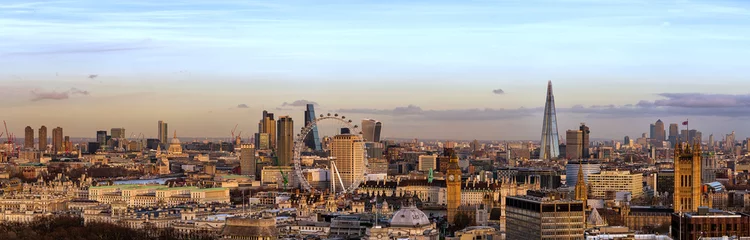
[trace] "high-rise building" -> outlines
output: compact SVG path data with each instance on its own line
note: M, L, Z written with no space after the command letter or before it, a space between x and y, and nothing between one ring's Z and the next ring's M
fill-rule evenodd
M379 142L380 140L380 132L382 127L382 123L379 121L372 119L363 119L362 122L362 131L363 137L366 142Z
M315 151L323 151L318 131L317 125L313 125L312 128L305 138L305 143L306 147L311 149ZM307 104L305 113L304 111L305 118L304 125L305 127L309 125L315 121L316 117L314 108L314 104Z
M655 124L650 124L649 136L647 137L650 139L655 139L656 132L656 128Z
M46 151L48 142L47 139L47 130L46 126L41 126L38 133L39 135L39 142L38 149L43 152Z
M725 142L724 150L728 151L732 151L734 148L736 139L735 138L735 133L733 130L732 133L726 135Z
M125 129L123 128L112 128L110 132L112 140L113 139L119 139L117 140L125 139Z
M714 139L714 135L710 133L708 143L709 150L713 150L715 145Z
M583 239L585 226L585 207L583 202L578 200L568 200L559 193L551 192L530 191L524 196L510 196L506 197L506 211L507 215L506 220L507 225L506 230L506 235L507 239Z
M163 120L159 120L158 123L158 133L157 137L161 144L165 144L168 143L168 125L167 123L162 121Z
M701 203L701 178L702 174L701 167L701 151L700 144L696 144L691 148L689 143L677 144L674 150L674 200L673 204L675 212L697 212L698 208Z
M581 158L586 159L590 158L589 145L590 147L590 132L589 127L584 124L586 123L581 123L579 130L580 130L582 135L581 142L581 146L582 150L581 153Z
M264 110L262 114L262 118L258 125L258 132L256 135L256 139L260 138L261 133L265 133L268 134L268 144L259 143L257 139L255 145L259 147L258 149L265 150L262 146L266 145L270 148L275 148L276 146L277 137L276 122L274 118L274 114L268 112Z
M548 160L558 158L560 155L559 148L559 138L557 126L556 112L555 107L551 80L548 83L545 105L541 142L541 146L539 156L542 159Z
M670 147L674 147L677 142L678 142L679 136L679 129L678 124L674 123L673 123L669 125L669 135Z
M666 140L665 133L665 127L663 122L659 119L655 122L654 126L654 130L653 143L658 147L663 147L662 145L665 140Z
M240 149L240 169L242 175L255 175L256 169L255 148L253 144L241 144Z
M96 137L97 141L99 144L99 146L105 146L107 143L107 131L105 130L101 130L96 132Z
M446 172L447 178L446 182L447 188L447 219L450 224L455 224L455 218L458 212L458 208L461 204L461 192L462 174L461 169L458 164L459 160L455 153L452 153L448 164Z
M337 184L339 183L338 175L343 183L345 189L350 189L352 185L361 183L364 178L365 165L366 163L364 148L364 143L359 135L347 134L333 136L331 147L331 155L334 159L338 174L334 173L332 173L333 176L332 183ZM337 189L340 185L336 185Z
M566 144L565 148L566 152L566 159L577 159L581 158L582 152L583 154L582 147L582 131L578 130L568 130L566 133Z
M625 145L629 146L630 144L630 138L629 136L625 136L624 139L623 143L624 147Z
M63 150L64 152L69 153L71 150L72 152L72 143L69 136L64 136L63 145Z
M427 172L431 171L435 171L437 168L437 155L421 155L419 156L418 165L418 171Z
M52 149L54 154L64 151L63 146L64 145L63 138L63 130L61 127L57 127L52 130Z
M27 149L33 149L34 147L34 130L29 126L28 125L25 129L24 144L24 148Z
M278 120L278 128L277 141L276 152L278 159L278 166L288 166L292 164L294 141L294 130L293 121L291 117L287 116L281 116Z

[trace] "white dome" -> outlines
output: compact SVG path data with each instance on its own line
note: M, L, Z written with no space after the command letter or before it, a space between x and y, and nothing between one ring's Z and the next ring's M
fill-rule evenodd
M171 139L170 142L171 145L177 145L181 144L180 140L177 138L175 137Z
M390 223L392 227L406 227L423 226L430 225L431 223L427 215L422 211L412 205L410 206L406 206L402 208L394 214L392 219Z

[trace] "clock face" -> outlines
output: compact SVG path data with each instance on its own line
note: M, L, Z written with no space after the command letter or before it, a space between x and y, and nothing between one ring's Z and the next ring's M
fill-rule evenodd
M449 180L452 181L455 179L453 175L449 175Z

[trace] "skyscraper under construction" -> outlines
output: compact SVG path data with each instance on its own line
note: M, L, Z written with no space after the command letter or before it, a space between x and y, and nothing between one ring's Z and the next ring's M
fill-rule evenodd
M557 124L556 113L551 80L548 84L546 99L544 111L543 128L542 127L541 145L539 157L546 160L558 158L560 154L559 149L559 140Z

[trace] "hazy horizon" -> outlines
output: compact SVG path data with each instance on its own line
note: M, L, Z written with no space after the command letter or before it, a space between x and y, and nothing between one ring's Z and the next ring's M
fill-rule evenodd
M35 135L42 124L50 130L59 125L69 137L95 137L95 131L123 127L128 135L142 132L146 138L156 137L158 119L164 121L181 136L229 137L232 127L254 134L264 108L277 116L290 115L295 121L295 129L302 127L304 103L315 102L317 114L338 113L358 121L368 117L383 121L383 138L518 140L539 139L547 80L553 81L560 135L584 122L591 128L591 138L620 140L626 135L634 139L649 131L649 124L661 119L667 125L690 119L690 127L703 132L704 141L712 132L717 140L735 130L739 140L749 136L750 104L750 64L745 60L750 52L750 3L742 1L599 1L581 0L481 1L377 1L323 1L312 3L300 1L129 1L122 3L89 0L29 2L13 0L0 3L0 67L0 94L5 95L2 118L8 122L9 131L22 139L25 126L33 126Z

